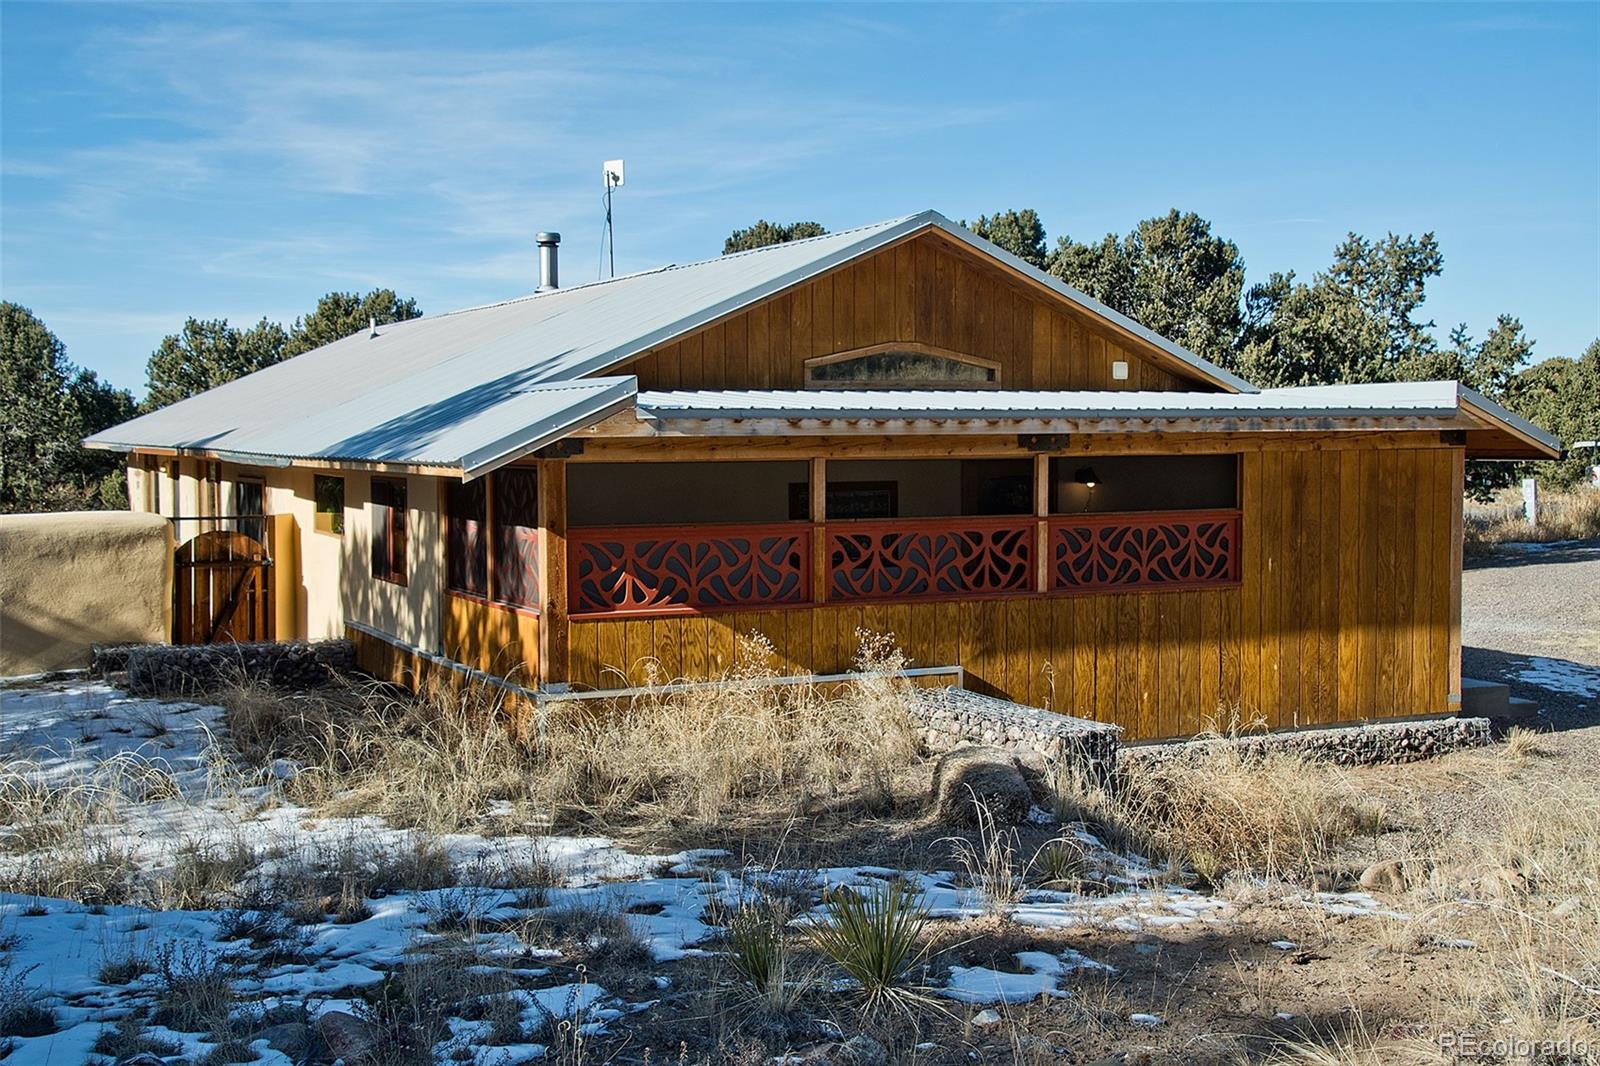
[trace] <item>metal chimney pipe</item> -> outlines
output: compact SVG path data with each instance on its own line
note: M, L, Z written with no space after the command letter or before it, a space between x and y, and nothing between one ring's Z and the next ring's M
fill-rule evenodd
M561 238L560 234L555 232L539 232L536 237L539 250L539 280L538 291L543 292L558 289L558 248Z

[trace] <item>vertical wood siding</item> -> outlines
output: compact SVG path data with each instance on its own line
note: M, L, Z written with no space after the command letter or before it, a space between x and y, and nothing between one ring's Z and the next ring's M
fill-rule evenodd
M1119 335L1087 313L934 236L926 235L894 246L819 277L683 339L658 347L620 370L637 375L643 389L798 388L805 386L805 360L881 343L917 342L1000 362L1000 387L1016 389L1088 389L1211 390L1215 387L1183 375L1159 349ZM1128 379L1112 380L1111 362L1128 361Z
M530 687L538 684L539 618L536 614L447 593L443 599L443 635L445 655L454 660Z
M609 688L666 678L714 676L756 652L740 636L759 632L773 645L764 665L780 673L832 673L849 669L862 630L892 632L915 666L963 665L971 688L1071 714L1121 724L1131 740L1184 735L1260 720L1273 728L1445 712L1451 684L1454 511L1461 505L1453 489L1454 448L1247 451L1242 457L1242 584L1214 590L1022 597L958 603L846 605L571 623L571 680L580 687Z

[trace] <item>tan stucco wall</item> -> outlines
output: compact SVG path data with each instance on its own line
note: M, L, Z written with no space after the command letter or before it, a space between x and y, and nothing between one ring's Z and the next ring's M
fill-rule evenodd
M372 577L370 558L370 473L360 471L290 467L253 467L226 463L217 465L224 511L230 507L230 484L242 477L259 478L265 483L264 507L267 514L293 516L298 580L294 583L296 633L278 635L319 640L344 636L346 620L362 622L420 648L436 652L442 649L441 597L443 582L443 556L440 479L426 476L406 476L408 504L407 583L403 586ZM149 497L163 514L179 506L186 515L199 514L208 496L199 486L208 468L194 459L179 460L180 478L174 482L166 459L153 477ZM319 474L342 477L345 484L345 521L342 535L318 531L315 521L314 477Z
M0 516L0 677L86 666L91 644L124 641L158 642L167 639L171 607L172 553L170 525L160 516L119 512L73 512L53 514Z

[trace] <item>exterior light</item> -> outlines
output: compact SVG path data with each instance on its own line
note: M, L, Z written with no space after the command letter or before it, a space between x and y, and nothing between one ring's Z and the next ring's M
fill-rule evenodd
M1098 479L1092 467L1084 467L1077 470L1074 477L1076 483L1084 485L1091 489L1095 487Z

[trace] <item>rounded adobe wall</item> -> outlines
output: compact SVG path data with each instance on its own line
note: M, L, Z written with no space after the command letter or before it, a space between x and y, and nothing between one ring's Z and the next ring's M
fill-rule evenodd
M124 512L65 512L48 514L0 515L0 676L14 676L88 666L91 644L120 642L162 642L169 638L173 552L170 525L162 516Z

